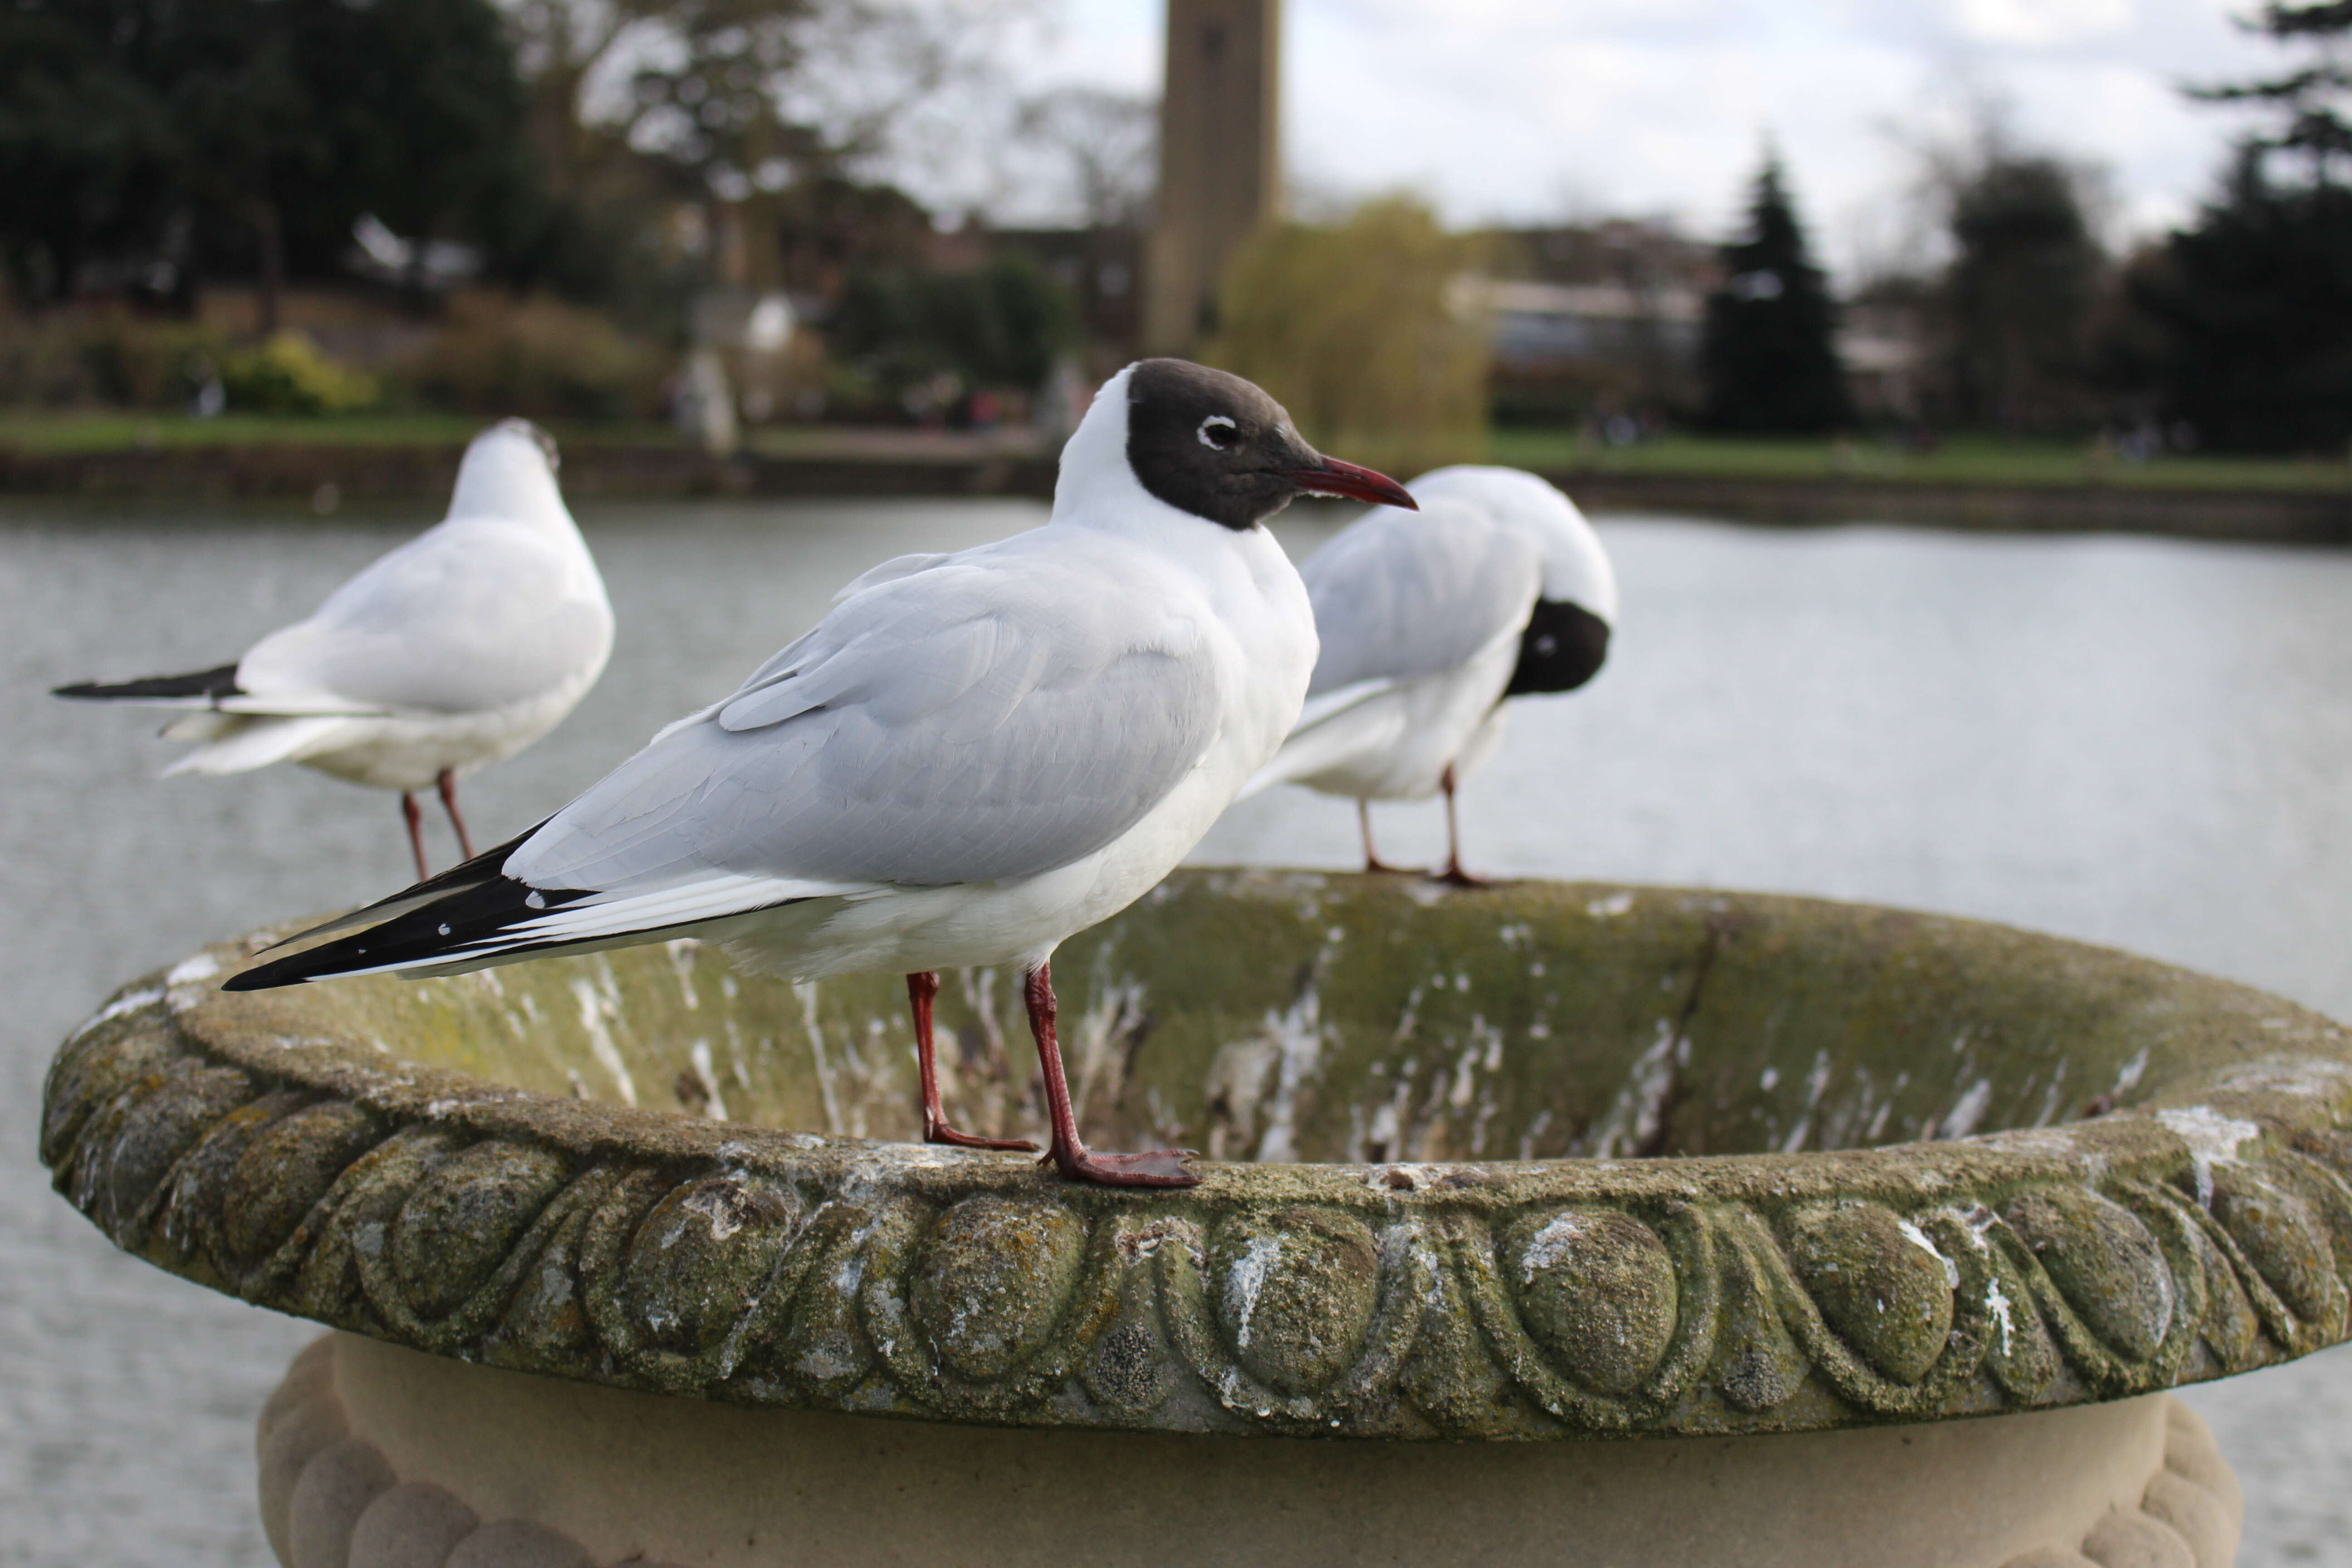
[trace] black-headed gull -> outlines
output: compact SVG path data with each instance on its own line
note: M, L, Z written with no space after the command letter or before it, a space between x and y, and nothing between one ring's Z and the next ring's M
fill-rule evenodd
M349 579L308 618L265 637L234 664L185 675L64 686L56 696L189 710L163 731L167 738L202 742L164 773L228 774L289 761L364 785L397 791L420 879L429 875L415 793L436 787L466 858L474 854L456 797L457 779L526 749L567 716L601 675L613 644L614 616L594 563L560 495L553 442L529 422L510 418L476 437L463 458L446 519Z
M957 1132L940 1113L929 1010L940 967L1019 963L1044 1076L1053 1163L1067 1176L1121 1185L1191 1185L1183 1151L1097 1154L1080 1141L1057 1047L1049 959L1061 941L1127 906L1171 870L1281 743L1299 713L1317 651L1307 589L1263 522L1301 492L1412 506L1393 480L1316 453L1276 404L1247 381L1179 361L1157 358L1130 366L1107 383L1064 449L1051 518L1043 527L956 554L901 557L849 584L823 621L720 701L663 730L646 749L537 828L460 868L310 935L364 924L372 928L240 973L226 984L238 991L371 972L451 973L528 957L693 935L721 940L746 967L802 981L875 970L908 974L929 1141L1025 1148Z
M1620 602L1612 567L1597 536L1568 497L1535 475L1499 467L1457 466L1433 471L1407 487L1422 506L1418 516L1373 511L1330 540L1303 567L1322 646L1300 721L1276 758L1244 787L1244 795L1286 782L1356 800L1368 870L1391 870L1374 851L1369 801L1445 798L1449 857L1439 876L1462 885L1477 881L1463 867L1454 795L1462 778L1491 754L1501 735L1507 698L1575 689L1591 679L1604 663Z

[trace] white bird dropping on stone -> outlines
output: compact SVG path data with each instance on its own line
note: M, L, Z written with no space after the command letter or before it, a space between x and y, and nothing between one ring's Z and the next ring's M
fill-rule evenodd
M1440 876L1460 884L1476 881L1463 868L1454 796L1461 780L1490 755L1500 739L1507 698L1575 689L1591 679L1603 664L1620 605L1614 574L1598 537L1568 497L1535 475L1503 468L1460 466L1435 470L1407 487L1421 504L1419 516L1376 510L1338 534L1303 566L1322 647L1300 721L1276 758L1242 791L1244 797L1276 784L1293 783L1357 801L1368 870L1389 870L1374 852L1368 806L1370 800L1446 799L1449 855Z
M939 1108L929 1024L938 968L1019 963L1045 1080L1054 1162L1066 1175L1125 1185L1191 1185L1182 1151L1095 1154L1079 1140L1056 1043L1049 958L1060 942L1129 905L1172 869L1279 745L1299 714L1318 647L1306 586L1263 523L1301 492L1412 506L1393 480L1315 453L1273 399L1241 379L1175 360L1146 360L1112 377L1064 449L1051 518L1040 528L956 554L905 556L849 584L820 625L758 668L736 692L680 721L534 831L314 935L362 923L372 928L234 977L240 991L367 972L455 973L529 957L694 935L722 940L746 967L802 981L878 970L909 976L928 1139L1003 1147L948 1128Z
M437 787L466 856L473 854L456 801L456 780L526 749L567 716L601 675L613 644L614 618L598 570L559 492L554 443L528 421L509 418L475 437L463 459L446 519L346 581L310 617L267 636L234 664L185 675L59 688L57 696L188 710L163 731L168 738L203 742L164 772L224 775L289 761L364 785L398 791L420 879L427 874L415 791Z

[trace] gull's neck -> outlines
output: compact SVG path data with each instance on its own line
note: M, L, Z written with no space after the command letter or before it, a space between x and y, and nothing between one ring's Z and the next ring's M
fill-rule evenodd
M499 518L570 530L574 527L552 472L536 445L528 436L495 429L477 438L468 448L460 467L448 513L449 520L478 517Z
M1215 553L1221 538L1229 542L1263 530L1234 531L1187 512L1152 495L1135 476L1128 454L1130 365L1106 382L1061 453L1049 527L1074 527L1118 535L1139 543L1192 558Z
M1138 502L1157 502L1134 478L1127 456L1129 385L1133 366L1117 372L1098 391L1060 454L1050 523L1096 527L1134 510Z

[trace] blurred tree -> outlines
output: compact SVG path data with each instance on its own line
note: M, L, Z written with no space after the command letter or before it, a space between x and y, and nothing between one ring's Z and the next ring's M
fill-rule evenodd
M1076 335L1076 311L1067 289L1053 281L1032 258L1014 254L996 257L979 268L937 276L925 300L930 334L942 342L975 384L1033 391L1043 384L1059 353L1074 345Z
M642 23L643 6L616 0L505 0L504 5L520 68L530 89L529 132L552 191L560 197L586 197L603 177L629 165L625 116L592 114L588 103L591 79L609 72L608 64Z
M2352 36L2352 0L2323 0L2299 5L2269 0L2241 25L2282 44L2315 47L2321 58L2305 67L2269 79L2191 89L2191 96L2210 101L2263 104L2279 110L2281 123L2269 134L2253 137L2248 143L2259 153L2288 152L2304 162L2308 183L2319 185L2337 184L2352 154L2352 68L2345 58L2345 44Z
M144 31L109 26L108 6L16 4L0 6L0 242L14 290L33 302L63 295L99 258L132 257L163 262L186 241L166 242L175 216L171 123L156 88L152 42Z
M72 291L98 267L123 279L168 270L184 297L189 279L205 268L246 263L261 281L263 331L275 331L279 292L289 269L334 270L362 213L416 237L494 240L500 222L533 194L520 137L523 103L501 17L488 0L400 0L400 4L347 4L339 0L19 0L0 10L0 184L31 197L0 204L0 241L16 284L36 300Z
M781 286L774 199L796 176L829 166L836 153L821 127L792 113L786 86L801 72L808 54L806 33L821 9L810 0L667 0L636 7L663 47L646 51L630 81L631 101L625 114L628 145L670 174L671 188L704 205L709 259L719 279L762 291Z
M931 216L919 203L893 185L863 184L839 174L821 174L797 182L779 195L777 226L783 287L829 300L837 296L851 270L920 269L925 266L934 231Z
M2341 452L2352 434L2352 189L2330 180L2273 181L2264 147L2252 144L2242 148L2220 198L2204 209L2195 227L2172 235L2158 264L2137 269L2130 281L2132 304L2158 328L2152 375L2167 420L2187 421L2202 445L2237 450Z
M532 93L531 132L557 190L587 205L691 204L699 214L684 242L715 280L763 291L780 286L784 262L778 226L793 205L784 194L803 181L838 179L883 148L908 110L975 66L991 28L976 5L908 0L511 0L513 21Z
M1408 468L1477 457L1484 444L1490 343L1486 323L1468 306L1459 283L1479 258L1477 242L1444 233L1427 207L1408 197L1369 202L1335 227L1288 224L1266 226L1234 257L1223 283L1218 335L1202 351L1204 360L1256 382L1286 406L1309 439L1352 457Z
M1769 151L1750 200L1747 237L1721 247L1726 283L1707 298L1700 360L1706 389L1705 423L1720 431L1811 435L1853 423L1853 410L1834 346L1836 313L1822 271L1813 263L1776 153Z
M1990 141L1977 164L1957 174L1949 193L1949 228L1955 254L1945 282L1954 344L1954 392L1960 418L2012 434L2078 424L2090 416L2087 326L2105 260L2085 218L2078 174L2054 158L2018 154Z
M351 247L352 223L364 212L415 242L411 251L420 268L427 239L459 239L496 251L518 238L518 220L541 202L522 135L524 100L501 17L487 0L406 0L355 5L338 0L213 0L205 6L222 33L172 84L191 187L205 192L216 211L240 203L252 222L265 291L264 331L276 314L275 292L289 264L307 276L332 275Z
M1150 231L1157 176L1159 111L1156 100L1144 96L1090 87L1066 85L1020 103L996 176L1002 189L1022 192L1026 208L1037 211L1037 192L1059 193L1042 204L1076 220L1076 235L1058 239L1042 230L1028 241L1055 275L1069 282L1085 339L1072 373L1077 380L1094 384L1135 356L1142 303L1138 285Z
M1056 357L1076 341L1076 314L1068 292L1026 256L1010 253L967 271L929 272L899 268L860 267L851 270L826 333L835 356L855 365L892 398L944 373L965 387L1033 392L1044 382Z
M2137 357L2154 384L2165 418L2187 422L2203 445L2241 450L2341 452L2352 433L2352 77L2344 59L2352 37L2352 2L2328 0L2317 5L2265 5L2248 25L2282 45L2315 50L2318 58L2304 68L2267 80L2197 90L2207 100L2269 105L2277 112L2273 128L2242 141L2215 198L2192 227L2171 235L2161 254L2134 269L2128 291L2135 314L2155 329Z
M641 330L667 336L681 330L707 258L681 239L671 212L679 198L679 180L668 163L644 155L629 143L634 121L626 110L626 78L631 53L652 47L658 7L641 0L500 0L526 96L526 141L544 193L540 202L520 205L509 214L505 242L490 258L497 276L519 289L541 286L572 302L600 306Z
M734 282L774 286L782 192L803 179L836 179L882 147L905 108L972 67L991 31L979 0L7 0L0 5L0 253L18 293L35 300L169 275L184 300L200 272L240 271L257 278L270 319L286 276L339 272L358 216L370 212L404 238L465 240L480 249L491 278L606 302L633 292L679 316L660 253ZM682 201L699 219L677 222Z
M1158 105L1148 98L1096 88L1066 86L1032 99L1020 107L1013 132L1059 159L1064 164L1082 226L1095 230L1145 224L1155 182Z

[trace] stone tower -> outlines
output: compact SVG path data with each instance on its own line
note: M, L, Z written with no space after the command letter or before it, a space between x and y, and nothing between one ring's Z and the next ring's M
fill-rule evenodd
M1170 0L1154 224L1147 257L1143 344L1149 353L1186 354L1214 329L1216 290L1232 253L1281 205L1279 100L1280 0Z

